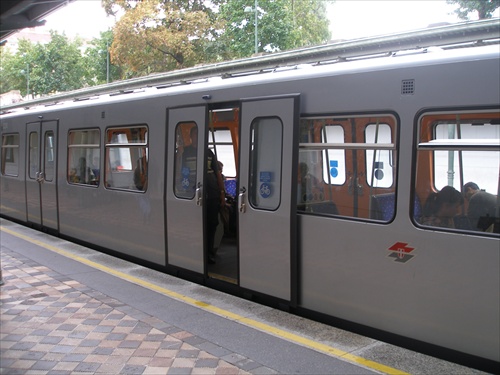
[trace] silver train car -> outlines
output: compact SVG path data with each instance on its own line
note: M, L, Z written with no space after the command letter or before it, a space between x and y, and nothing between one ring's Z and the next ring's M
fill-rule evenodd
M500 359L500 237L499 208L500 152L500 62L498 44L475 47L421 51L326 64L302 64L294 67L146 87L39 105L26 103L6 109L1 113L0 212L3 217L43 229L173 274L257 300L276 302L288 310L381 336L451 358L497 370ZM221 208L214 242L215 260L207 257L208 149L223 163L225 206ZM480 212L472 206L481 194L484 198ZM188 146L195 151L188 162L185 156ZM474 181L479 191L463 186Z

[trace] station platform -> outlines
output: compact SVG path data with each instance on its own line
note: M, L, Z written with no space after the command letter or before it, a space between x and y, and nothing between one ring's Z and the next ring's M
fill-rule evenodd
M0 218L1 265L3 282L1 287L0 374L207 374L479 374L483 372L414 352L238 298L125 261Z

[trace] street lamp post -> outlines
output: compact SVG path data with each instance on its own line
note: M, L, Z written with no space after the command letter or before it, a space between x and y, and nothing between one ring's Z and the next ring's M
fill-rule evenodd
M109 61L109 41L107 41L106 55L106 71L107 83L109 83L110 74L109 70L110 68Z
M259 53L258 52L258 0L255 0L254 8L247 6L244 11L247 13L254 12L255 14L255 54Z
M28 97L30 92L29 81L29 63L27 63L27 95Z
M27 88L26 97L28 98L30 93L29 76L29 63L26 64L27 69L25 71L24 69L20 71L22 73L20 74L26 75Z

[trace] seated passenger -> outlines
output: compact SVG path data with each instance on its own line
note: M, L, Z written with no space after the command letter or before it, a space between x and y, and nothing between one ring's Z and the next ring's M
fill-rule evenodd
M495 218L498 201L496 196L480 189L476 183L472 182L468 182L463 187L463 192L465 199L469 202L467 211L467 215L470 221L473 230L484 231L492 224L484 226L478 225L480 222L480 218L485 217Z
M425 225L447 228L455 228L454 218L459 212L460 206L464 203L464 199L461 193L451 186L445 186L441 191L432 193L429 196L424 206L424 216L422 224Z
M317 178L309 172L309 166L304 162L300 162L298 172L298 204L302 203L315 201L322 200L322 196L319 182Z
M96 180L98 181L100 177L100 166L99 168L100 162L99 157L95 157L94 156L93 161L90 167Z
M84 184L91 184L93 180L94 181L95 181L95 177L91 169L87 166L87 162L85 157L81 157L79 160L78 169L78 182Z
M134 183L137 189L141 191L145 191L147 187L147 168L148 168L146 156L145 155L143 156L137 160L137 164L135 169L134 172Z

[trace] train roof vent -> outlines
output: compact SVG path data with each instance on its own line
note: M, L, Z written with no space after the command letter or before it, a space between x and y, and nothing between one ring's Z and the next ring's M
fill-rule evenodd
M405 80L402 80L401 89L401 94L404 95L412 95L414 94L415 86L415 80L413 79L409 79Z

